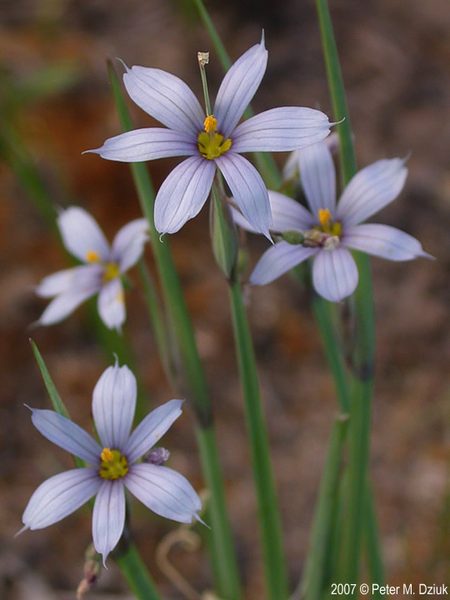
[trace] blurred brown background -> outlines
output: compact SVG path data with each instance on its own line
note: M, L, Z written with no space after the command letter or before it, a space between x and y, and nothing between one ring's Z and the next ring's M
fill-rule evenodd
M373 260L378 342L372 453L372 468L389 583L449 583L450 447L449 330L448 326L450 239L449 111L450 13L447 0L383 0L362 2L331 0L360 165L385 157L410 155L408 183L400 198L380 215L379 222L397 226L418 237L437 260L397 264ZM127 63L159 67L178 74L200 93L195 51L211 49L210 89L220 84L221 68L188 0L71 1L57 0L0 2L0 52L2 120L27 147L54 202L63 206L75 202L90 210L111 237L122 224L140 214L127 165L80 154L120 131L110 94L104 60L121 56ZM90 538L90 513L81 511L50 528L14 539L27 498L41 481L70 465L70 458L43 439L33 427L23 402L42 408L49 404L28 343L29 327L46 305L33 295L33 286L45 275L68 265L67 258L34 204L7 164L1 163L0 243L2 270L0 309L2 383L0 429L0 597L14 600L71 598L82 575L83 555ZM286 276L272 285L252 291L249 303L280 498L292 587L301 574L329 430L336 408L333 388L306 298ZM209 247L207 210L170 240L194 320L215 407L230 509L248 600L262 598L262 581L254 497L224 282L216 269ZM253 104L258 111L284 104L314 106L331 113L313 2L235 0L207 4L233 59L257 41L264 26L269 54L269 68ZM98 346L84 307L60 325L32 332L74 419L88 427L92 387L109 360ZM171 396L156 354L139 285L126 296L129 316L126 328L150 402L160 404ZM155 546L175 526L140 509L133 515L137 539L165 599L182 598L155 562ZM185 474L199 490L202 484L190 414L188 410L163 442L172 452L171 465ZM199 592L211 584L206 558L200 553L190 554L178 548L170 556ZM91 597L130 598L119 573L112 562ZM149 165L157 185L176 161L163 160ZM267 243L253 237L249 241L254 262ZM138 126L155 124L135 106L132 111ZM276 157L282 166L286 155Z

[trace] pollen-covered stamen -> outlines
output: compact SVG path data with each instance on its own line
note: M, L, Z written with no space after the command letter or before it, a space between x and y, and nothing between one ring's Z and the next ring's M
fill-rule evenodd
M109 262L104 264L103 280L104 284L112 280L118 278L120 274L120 268L118 264L114 262Z
M329 209L319 209L318 212L318 216L319 222L323 229L324 230L329 227L331 220L332 222L332 217L331 213Z
M99 474L103 479L112 480L118 479L125 476L128 472L128 462L126 457L118 450L104 447L100 455L101 462L99 469Z
M318 220L320 225L316 228L324 233L331 235L339 237L342 232L342 227L340 222L333 221L333 216L330 210L322 208L318 210Z
M198 148L202 156L207 159L210 160L217 158L228 151L232 145L232 141L230 138L224 139L224 136L216 132L217 128L217 119L211 114L204 119L204 131L200 132L198 136Z
M217 127L217 119L213 116L215 115L207 115L204 121L204 129L206 133L213 133L216 131Z
M99 254L94 250L88 250L86 253L85 257L87 262L92 264L100 262L101 258Z

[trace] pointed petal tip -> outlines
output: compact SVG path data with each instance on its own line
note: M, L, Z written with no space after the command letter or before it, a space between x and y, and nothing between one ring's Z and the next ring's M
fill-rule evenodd
M418 255L419 257L434 261L435 260L437 260L437 258L424 250L422 250L422 252Z
M195 520L200 523L206 527L210 530L211 530L211 527L197 514L195 514L194 517Z
M342 119L336 122L330 122L329 125L331 127L339 125L343 123L346 119L346 117L343 117Z
M260 46L262 46L264 50L266 49L265 42L265 32L264 27L261 32L261 37Z
M130 69L127 65L124 60L119 57L115 57L115 61L116 60L124 67L125 71L125 73L124 74L129 72L130 70Z
M103 147L98 147L100 148L90 149L86 150L81 152L81 155L90 154L96 154L100 155Z
M29 527L28 525L24 525L21 529L14 534L14 538L16 538L29 529Z

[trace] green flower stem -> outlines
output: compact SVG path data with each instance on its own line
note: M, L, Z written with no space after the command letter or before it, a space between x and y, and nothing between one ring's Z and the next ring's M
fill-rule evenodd
M253 472L255 482L262 539L263 557L269 598L273 600L282 600L287 597L288 589L285 564L282 543L281 524L270 458L268 435L262 407L255 355L240 284L236 271L237 251L238 245L235 226L229 214L229 209L225 202L223 183L219 174L212 188L212 209L215 214L212 225L213 249L218 264L226 276L229 286L234 337L241 383L243 392L247 427L249 433Z
M367 557L368 569L371 581L380 585L384 585L385 581L385 571L381 553L377 518L375 510L373 493L369 479L367 482L367 490L365 495L366 501L366 517L365 538ZM373 598L376 599L386 597L379 592L373 593Z
M324 350L332 376L334 380L338 402L342 413L348 414L350 407L350 397L348 387L348 378L342 350L340 340L336 330L334 308L332 304L316 294L315 293L312 303L312 307L322 341Z
M160 597L147 569L136 547L133 543L128 542L126 550L116 555L115 560L135 597L139 600L160 600Z
M252 461L257 494L259 513L259 520L262 532L263 553L268 590L268 597L274 600L282 600L287 598L287 585L286 570L283 552L280 519L273 475L271 465L267 430L262 409L257 371L254 350L242 295L241 287L239 282L231 282L230 287L231 308L237 356L244 397L247 425L250 438Z
M170 351L170 334L167 326L165 313L164 315L157 293L154 281L144 259L141 259L138 264L145 300L147 307L154 336L165 374L168 380L174 388L175 376L173 358Z
M321 600L327 583L327 558L330 552L332 534L334 523L334 518L337 513L337 502L339 495L339 481L343 450L348 422L348 417L344 415L339 415L334 423L331 435L319 492L313 524L311 538L311 543L301 588L301 597L307 600Z
M349 435L349 488L347 512L348 521L345 528L342 577L343 582L357 583L359 578L360 549L364 519L365 488L369 463L371 411L371 403L373 383L374 326L372 289L369 257L358 253L355 256L359 273L359 284L354 296L355 344L352 360L350 420ZM340 142L341 171L343 184L347 184L356 171L356 163L344 86L329 8L326 0L316 0L325 62L335 118L344 121L337 126Z
M149 223L150 237L161 284L166 309L178 341L188 391L197 419L197 437L204 476L211 495L209 506L209 515L212 531L211 555L214 572L217 576L218 594L226 600L235 600L241 597L239 576L230 525L226 510L224 485L218 455L217 444L213 427L212 408L192 326L168 243L161 241L153 221L154 192L151 180L145 165L141 163L133 163L131 169L143 212ZM120 120L124 130L131 130L132 122L118 80L113 68L109 64L109 72L115 100Z
M214 24L208 13L202 0L191 0L197 9L200 18L208 33L219 58L224 71L228 70L232 64L232 62L220 37ZM261 173L268 187L272 189L278 189L281 184L281 178L276 164L271 154L267 153L255 152L253 156L257 165L258 169ZM246 118L253 116L253 111L249 105L244 114Z

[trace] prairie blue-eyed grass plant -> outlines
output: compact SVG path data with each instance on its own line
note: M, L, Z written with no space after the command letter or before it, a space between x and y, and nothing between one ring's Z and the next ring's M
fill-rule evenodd
M131 131L109 139L100 148L90 151L110 160L129 162L145 161L174 156L185 156L189 157L173 170L160 187L155 201L154 218L156 229L161 233L173 233L179 230L186 221L196 216L209 196L217 169L222 173L240 210L256 230L268 236L271 219L267 190L259 173L241 153L257 151L288 151L322 140L329 134L330 124L326 115L317 110L300 107L273 108L238 124L244 112L253 97L265 73L268 54L263 40L248 50L231 66L223 80L212 108L207 96L205 112L187 85L174 75L157 69L135 66L125 72L123 80L128 93L136 104L168 128L147 128Z
M136 403L136 378L126 366L120 367L116 365L105 370L97 383L93 392L92 411L99 442L68 418L54 411L48 410L32 409L32 422L44 437L83 461L85 466L72 469L52 477L39 486L32 496L23 514L24 529L41 529L56 523L83 505L95 495L92 526L93 543L97 552L102 555L104 563L121 538L125 525L125 488L152 511L166 518L185 523L198 519L201 506L200 498L186 479L177 472L162 465L167 454L159 452L157 461L151 451L153 447L181 414L182 400L170 400L147 415L131 433Z
M44 324L57 323L89 297L99 293L98 311L106 327L119 329L125 318L121 276L140 259L148 236L152 245L171 335L156 326L158 346L172 382L190 401L196 417L196 433L209 498L207 519L211 532L206 527L217 595L225 600L239 600L242 596L213 424L212 407L191 323L167 240L159 234L176 233L188 220L196 216L211 195L211 228L213 252L228 284L233 325L257 495L267 593L269 600L285 600L288 596L287 571L266 425L261 401L255 354L246 312L238 260L239 243L235 223L275 241L260 260L250 277L250 283L263 286L311 257L312 304L335 383L342 414L334 424L321 485L302 590L305 600L323 600L331 581L358 582L363 532L372 580L381 582L382 572L368 465L374 341L370 270L365 253L397 261L429 256L415 238L390 226L361 223L395 199L404 185L407 171L402 159L381 160L357 172L340 68L326 0L316 0L339 142L342 196L336 203L336 174L326 138L331 126L325 113L300 107L274 108L240 122L262 79L268 58L263 39L232 64L201 0L193 0L227 70L214 103L210 101L205 68L210 54L198 53L205 101L204 109L184 82L163 70L135 66L127 69L122 79L132 101L165 126L134 130L114 69L108 68L124 134L108 139L101 148L90 151L110 160L130 163L144 216L121 229L110 247L95 221L85 211L71 207L58 216L58 225L66 249L84 264L46 277L37 288L38 295L54 298L38 322ZM158 594L134 545L128 540L121 551L119 541L127 530L125 493L126 489L154 512L184 524L198 521L201 501L185 477L164 466L169 454L164 448L152 448L181 412L181 400L172 400L153 411L131 432L136 402L136 382L129 368L116 365L105 370L94 391L92 411L99 442L71 421L36 347L33 347L56 412L32 409L32 422L45 437L75 456L77 468L50 478L35 491L23 515L24 529L39 529L61 520L93 497L93 544L105 562L109 554L117 561L138 599L157 600ZM277 188L281 179L271 155L258 153L296 150L289 167L296 161L309 211ZM151 180L143 162L176 155L185 159L168 175L155 197ZM347 302L353 325L351 360L346 364L335 303L351 298ZM144 286L153 323L162 314L145 266L141 261ZM345 477L341 474L346 443L349 451ZM259 172L242 154L254 153Z
M55 297L41 316L37 324L50 325L61 321L76 309L79 305L92 296L98 293L98 312L105 325L110 328L120 329L126 318L124 294L121 276L138 262L143 253L144 245L148 238L148 225L145 219L138 219L129 223L120 229L110 246L99 226L89 213L78 207L70 207L59 214L58 225L64 246L70 253L84 264L73 268L58 272L44 278L35 290L40 297Z

